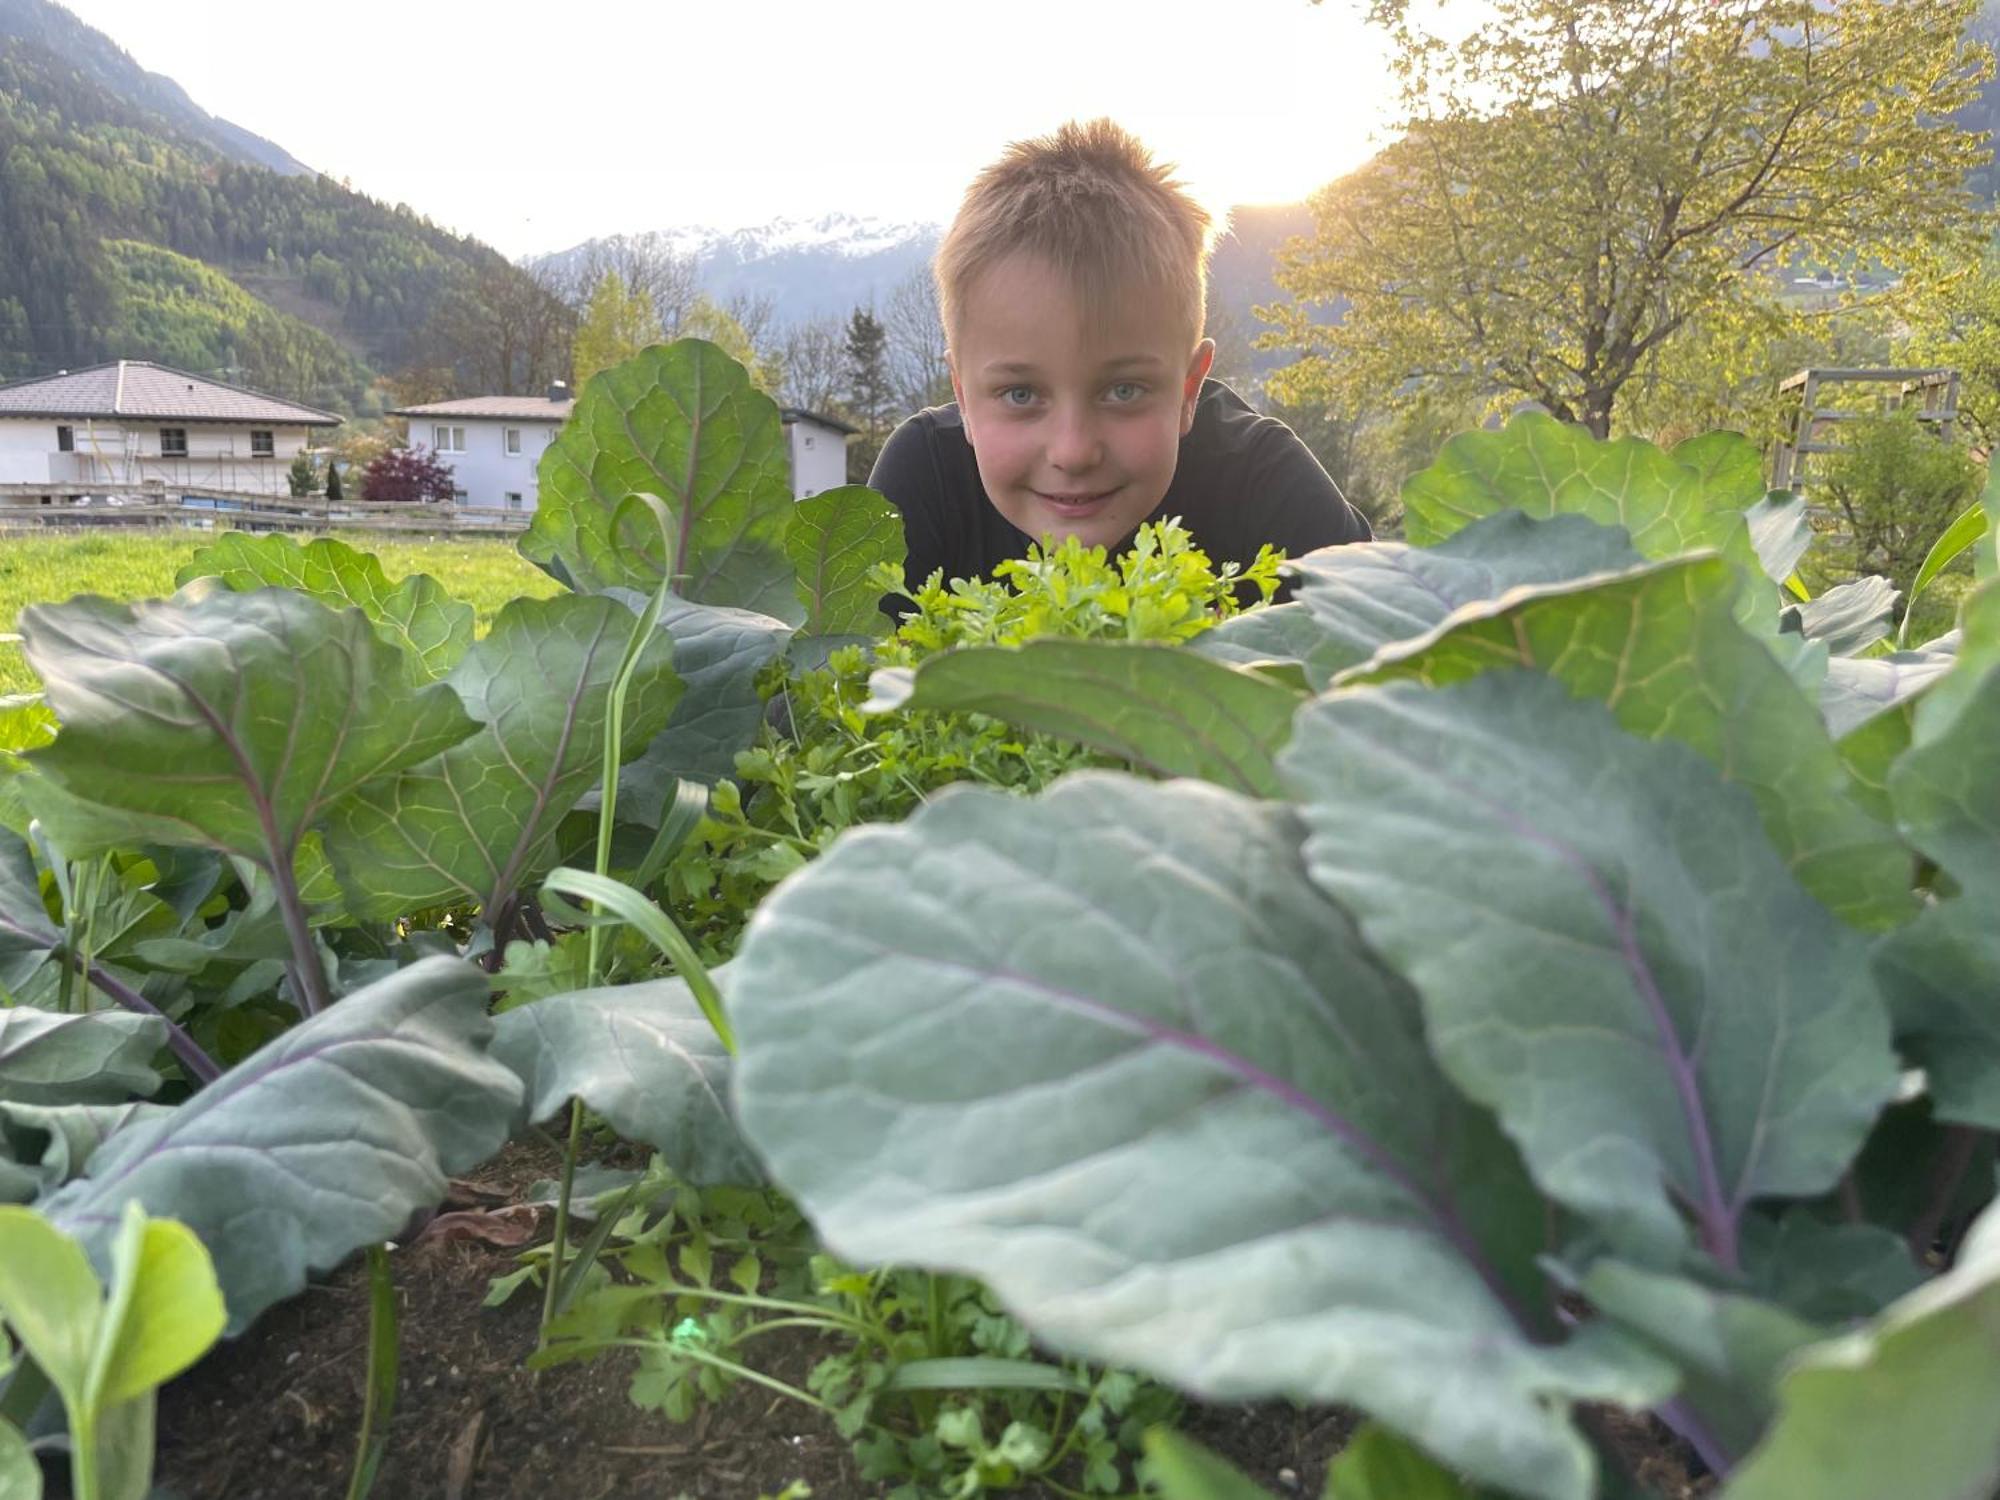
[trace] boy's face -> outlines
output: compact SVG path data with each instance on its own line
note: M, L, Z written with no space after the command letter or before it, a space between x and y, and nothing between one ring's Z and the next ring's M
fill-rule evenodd
M964 298L950 359L954 390L985 491L1002 516L1031 538L1076 538L1086 545L1116 546L1161 502L1177 467L1179 440L1190 428L1201 383L1213 361L1213 343L1203 339L1190 354L1182 321L1155 296L1136 292L1111 309L1084 309L1066 277L1041 259L1019 254L981 274Z

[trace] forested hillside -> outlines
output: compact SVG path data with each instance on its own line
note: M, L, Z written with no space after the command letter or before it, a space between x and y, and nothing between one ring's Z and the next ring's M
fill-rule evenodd
M277 148L193 109L174 111L178 88L133 66L126 76L104 59L117 48L44 0L0 0L0 68L0 378L123 356L185 363L299 400L342 412L364 411L374 376L401 368L434 309L481 278L521 276L495 250L436 227L407 208L389 208L325 178L256 164ZM19 22L32 9L62 17L35 35ZM142 252L146 246L204 264L206 271Z

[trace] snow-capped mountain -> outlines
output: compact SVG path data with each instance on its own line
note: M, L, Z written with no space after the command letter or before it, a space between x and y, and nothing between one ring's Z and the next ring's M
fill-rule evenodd
M815 218L778 218L761 225L724 230L705 226L685 226L590 241L536 260L564 272L593 264L617 264L621 251L692 259L701 288L720 301L737 294L770 299L778 325L827 315L844 318L855 306L881 306L900 283L928 268L943 227L834 212ZM1251 308L1282 297L1271 276L1276 249L1286 238L1311 232L1311 215L1304 205L1241 207L1232 213L1230 229L1218 240L1211 268L1211 316L1245 344L1259 329ZM1260 372L1286 360L1286 356L1257 350L1243 357Z

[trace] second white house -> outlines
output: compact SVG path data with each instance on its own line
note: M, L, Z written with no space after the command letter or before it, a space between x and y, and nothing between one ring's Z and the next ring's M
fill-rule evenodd
M556 381L543 396L482 396L408 406L388 413L408 420L410 444L428 447L453 471L459 505L530 512L537 506L537 465L575 405L567 385ZM780 408L789 450L794 497L802 498L846 483L846 440L858 430L829 417L795 408Z

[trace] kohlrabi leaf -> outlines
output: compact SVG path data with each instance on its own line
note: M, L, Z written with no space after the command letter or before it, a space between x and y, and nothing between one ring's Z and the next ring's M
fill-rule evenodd
M1925 1277L1902 1236L1873 1222L1832 1222L1810 1207L1796 1207L1780 1215L1754 1214L1745 1219L1742 1239L1744 1267L1751 1291L1805 1320L1829 1327L1872 1315L1919 1284ZM1852 1187L1858 1192L1862 1165L1857 1161Z
M1052 1347L1147 1371L1206 1398L1350 1402L1414 1433L1440 1458L1524 1495L1579 1500L1591 1492L1595 1460L1564 1414L1575 1398L1644 1404L1664 1394L1669 1371L1617 1340L1554 1341L1533 1259L1542 1244L1543 1209L1490 1120L1445 1083L1428 1054L1415 1001L1305 876L1293 812L1193 780L1158 784L1109 773L1078 773L1032 801L966 788L947 789L903 825L863 828L778 888L759 911L732 971L739 1120L780 1184L799 1199L837 1255L977 1274Z
M570 417L538 466L539 502L520 551L538 564L556 563L579 592L624 586L650 596L667 577L675 594L692 602L758 611L797 624L803 617L783 539L794 517L788 444L776 402L752 386L746 370L710 342L683 338L670 345L654 345L585 383ZM635 492L662 499L677 522L670 552L651 513L618 504Z
M1600 442L1583 429L1532 411L1516 417L1499 431L1465 432L1446 442L1435 464L1407 479L1402 491L1408 541L1422 548L1436 544L1476 519L1516 508L1535 518L1569 513L1624 528L1641 555L1656 559L1710 546L1762 573L1743 512L1765 495L1758 471L1762 464L1754 444L1739 435L1719 433L1669 452L1635 437Z
M89 1176L64 1187L40 1205L54 1224L79 1238L103 1263L128 1201L187 1223L212 1251L236 1332L271 1304L300 1290L309 1271L331 1268L356 1248L397 1235L415 1211L441 1199L449 1176L488 1158L504 1143L521 1094L520 1079L489 1056L486 979L470 964L433 957L344 998L267 1045L162 1119L116 1133L89 1162Z
M291 867L308 829L353 788L433 755L476 730L451 689L440 684L414 689L407 682L401 651L381 640L359 610L337 612L282 588L235 594L218 583L197 581L172 599L127 606L92 596L23 611L24 645L64 726L56 742L28 757L38 773L94 809L90 832L100 836L115 822L135 841L204 847L242 856L267 869Z
M1739 576L1720 558L1694 558L1644 565L1625 573L1536 587L1460 610L1426 637L1389 648L1376 661L1340 679L1343 684L1415 678L1439 686L1499 667L1534 666L1559 679L1572 694L1606 703L1626 732L1648 739L1671 738L1689 745L1754 796L1765 830L1798 880L1839 915L1858 926L1882 928L1908 918L1914 909L1909 852L1888 826L1862 809L1816 711L1764 644L1738 624L1733 609Z
M1873 1322L1851 1333L1808 1347L1794 1358L1778 1384L1779 1416L1765 1439L1721 1491L1724 1500L1978 1500L2000 1487L2000 1211L1989 1209L1974 1226L1950 1271L1898 1301Z
M27 842L10 830L0 827L0 998L19 991L64 941L42 898L38 868Z
M654 828L662 821L682 779L711 783L734 772L734 756L754 743L766 708L756 689L757 674L784 649L792 627L768 615L690 603L669 597L658 628L673 641L673 666L686 688L667 724L641 753L625 763L619 782L618 818ZM616 590L611 592L636 610L644 602L638 595Z
M1824 641L1833 658L1849 656L1886 637L1894 627L1894 611L1898 592L1888 578L1869 576L1835 586L1815 598L1787 605L1781 615L1787 627L1795 626L1806 638Z
M1576 515L1557 515L1542 521L1512 511L1476 520L1430 549L1394 543L1374 543L1327 548L1308 554L1287 567L1297 579L1296 598L1328 637L1317 658L1342 668L1358 665L1394 643L1428 635L1460 606L1495 599L1517 587L1563 582L1631 568L1643 561L1622 530Z
M1648 1343L1682 1370L1682 1387L1671 1404L1669 1419L1710 1467L1722 1473L1752 1447L1772 1415L1775 1378L1791 1355L1820 1336L1824 1331L1782 1308L1739 1292L1718 1289L1687 1278L1601 1257L1583 1277L1579 1288L1596 1313Z
M900 709L982 713L1021 728L1084 744L1161 776L1192 775L1256 796L1280 794L1272 757L1289 735L1292 716L1303 695L1264 676L1168 644L1045 639L1017 647L968 647L931 656L915 669L885 669L874 674L866 711L878 713Z
M1864 941L1801 890L1766 837L1748 795L1684 745L1632 738L1599 703L1575 698L1542 673L1506 670L1430 690L1409 682L1333 693L1302 712L1280 767L1304 804L1311 875L1355 916L1366 939L1423 997L1429 1041L1446 1071L1470 1096L1496 1110L1544 1190L1647 1259L1677 1256L1691 1231L1726 1268L1737 1265L1739 1220L1756 1198L1818 1194L1835 1184L1897 1081L1885 1010L1866 972Z
M1951 668L1958 655L1956 637L1948 637L1915 649L1872 658L1846 656L1829 660L1820 698L1821 714L1835 738L1844 740L1866 723L1908 702ZM1899 742L1906 747L1909 737L1906 723Z
M302 545L288 535L230 532L197 552L176 578L180 586L202 577L218 577L234 591L247 592L266 587L285 587L307 595L334 609L359 607L382 637L405 652L414 684L442 679L473 644L476 615L472 605L453 599L435 578L417 573L392 584L377 558L334 538L319 538Z
M158 1017L111 1009L67 1015L30 1007L0 1007L0 1100L29 1104L121 1103L135 1094L150 1095L162 1080L150 1064L168 1038L166 1023Z
M1804 498L1787 492L1773 491L1746 510L1746 520L1753 545L1765 576L1773 582L1781 584L1792 577L1812 538Z
M8 1158L32 1174L36 1192L47 1192L81 1174L91 1154L116 1131L152 1121L171 1113L172 1106L147 1103L39 1105L8 1100L0 1100L0 1157Z
M2000 1129L2000 923L1995 914L2000 908L2000 666L1968 656L1952 672L1955 702L1930 736L1923 735L1930 700L1917 713L1918 742L1898 759L1889 775L1889 792L1900 823L1911 842L1955 880L1960 890L1928 907L1915 923L1887 938L1877 950L1876 966L1891 1004L1899 1040L1912 1061L1924 1067L1940 1119ZM1976 679L1969 688L1956 680L1962 672Z
M525 1080L522 1124L546 1119L576 1096L624 1137L658 1150L676 1174L695 1183L755 1184L763 1180L762 1172L736 1127L726 1099L730 1059L683 981L667 979L553 996L512 1009L498 1019L492 1054Z
M890 623L880 610L881 590L870 578L879 564L893 564L899 573L907 551L902 519L881 494L863 485L846 485L798 500L783 542L795 572L797 598L805 613L801 633L814 636L879 635Z
M552 842L562 816L601 779L611 689L636 621L630 610L613 598L571 594L543 600L516 599L502 609L491 632L470 651L447 680L481 731L424 762L362 788L333 811L325 838L352 912L382 919L443 903L478 904L493 920L529 880L555 863ZM669 638L656 631L643 648L626 700L623 749L635 755L666 723L682 693Z
M1190 648L1199 654L1242 667L1263 663L1295 663L1302 669L1306 683L1315 691L1323 689L1334 673L1349 664L1347 656L1310 615L1303 604L1293 602L1247 610L1224 621L1193 639Z

